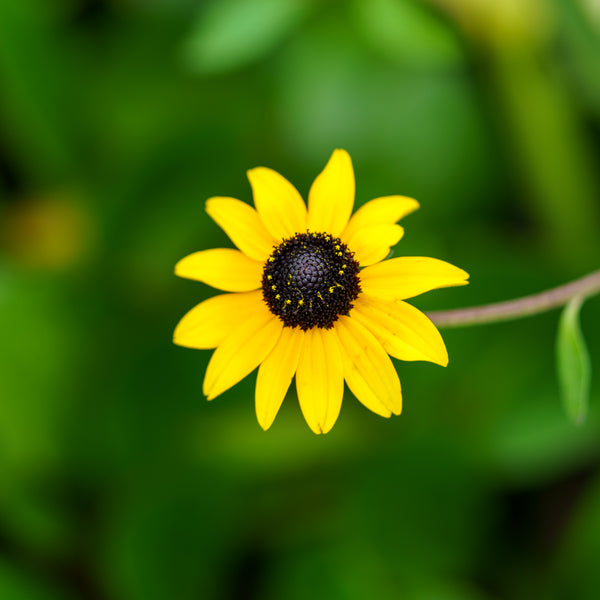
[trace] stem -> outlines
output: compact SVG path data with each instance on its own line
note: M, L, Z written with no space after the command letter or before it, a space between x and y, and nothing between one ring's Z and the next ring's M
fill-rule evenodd
M578 296L587 297L600 293L600 269L564 285L536 294L513 300L479 306L443 311L428 312L427 316L439 327L458 327L516 319L530 315L548 311L565 304L570 300Z

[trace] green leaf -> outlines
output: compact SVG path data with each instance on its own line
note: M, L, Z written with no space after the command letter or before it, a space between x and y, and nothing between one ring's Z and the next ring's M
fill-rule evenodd
M583 301L583 297L576 297L567 304L561 315L557 339L557 367L562 393L563 404L568 415L575 424L582 424L586 418L588 405L591 376L590 360L586 345L579 325L579 314Z
M388 59L403 64L416 64L422 67L455 64L462 62L462 51L457 37L452 28L436 15L430 8L412 0L356 0L353 4L356 26L371 46Z
M246 65L262 57L279 43L302 22L310 6L308 0L219 0L214 2L201 14L184 48L184 55L187 64L192 70L202 74L223 72Z
M72 597L48 581L48 577L40 576L34 569L28 570L22 566L18 565L16 560L10 561L8 557L2 557L0 560L0 598L12 600L64 600Z

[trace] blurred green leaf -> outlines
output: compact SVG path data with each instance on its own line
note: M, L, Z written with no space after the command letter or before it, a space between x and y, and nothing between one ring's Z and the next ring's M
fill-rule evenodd
M7 600L65 600L72 597L63 593L54 588L54 586L42 580L42 578L13 565L6 561L1 559L0 564L0 598Z
M0 328L3 332L0 350L2 357L0 364L0 439L1 443L0 464L4 475L9 468L21 474L44 471L60 460L61 452L60 432L67 404L67 390L71 381L74 356L71 352L76 343L69 315L65 314L65 298L58 282L17 275L0 265Z
M315 164L336 145L347 149L358 164L371 165L378 173L373 179L378 185L377 192L361 185L356 197L364 199L382 190L401 188L405 193L439 203L435 210L449 211L453 216L470 196L480 198L490 186L488 175L493 165L483 119L473 89L466 81L453 77L438 77L434 69L400 68L394 63L381 61L365 44L357 45L351 22L332 14L328 20L314 21L280 54L283 58L276 75L279 88L278 111L286 123L286 134L296 147ZM386 164L395 175L384 184L381 176Z
M585 341L581 332L579 321L579 314L584 298L578 297L570 301L563 310L560 320L557 341L557 366L565 410L574 423L580 424L584 422L587 412L591 375L590 360Z
M422 64L451 63L461 59L461 51L455 32L423 5L407 0L371 0L367 2L359 0L354 3L356 24L373 48L389 59L396 61Z
M570 517L568 530L561 548L558 562L562 589L568 591L567 597L587 599L596 598L600 589L600 571L597 566L600 553L600 479L597 475L593 480L587 482Z
M7 146L14 154L15 160L31 178L45 180L63 177L71 171L78 157L77 147L80 134L78 104L74 99L76 95L72 56L66 36L60 36L55 27L54 3L40 2L36 0L23 0L19 2L0 1L0 82L2 106L0 113L0 127L2 131L2 144Z
M309 4L306 0L242 0L221 0L211 3L207 10L201 14L187 42L185 49L186 62L192 70L201 73L215 73L227 71L250 63L260 58L273 48L298 26L307 12Z
M593 5L593 1L568 2L564 1L556 2L557 16L561 25L561 33L563 37L565 50L565 58L571 75L577 83L581 96L582 101L588 105L590 111L598 116L600 112L600 79L597 75L600 58L600 12Z

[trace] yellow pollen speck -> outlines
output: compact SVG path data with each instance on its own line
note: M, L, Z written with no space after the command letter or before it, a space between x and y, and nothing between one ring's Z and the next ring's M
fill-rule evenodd
M340 245L338 244L335 245L335 250L339 250L338 251L340 250Z
M302 299L301 298L298 302L298 305L301 306L304 304L304 300Z
M270 280L272 280L272 276L271 275L267 275L267 279Z
M338 274L342 276L344 275L344 271L343 270L339 270L341 271L338 271Z
M329 289L329 293L333 293L334 289L334 286L331 286Z
M276 287L276 285L272 285L271 288L272 290L276 290L277 285Z
M286 299L284 302L285 305L287 305L291 304L291 300L290 299Z
M268 258L268 262L272 262L270 263L274 262L274 258L272 256Z

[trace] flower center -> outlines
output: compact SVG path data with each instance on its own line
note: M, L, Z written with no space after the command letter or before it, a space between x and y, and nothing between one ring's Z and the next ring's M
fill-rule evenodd
M330 329L340 315L348 314L360 292L359 265L354 259L353 254L341 240L324 233L300 233L291 238L284 240L273 252L265 264L262 278L263 298L272 313L279 317L287 327L300 327L303 331L315 327Z

